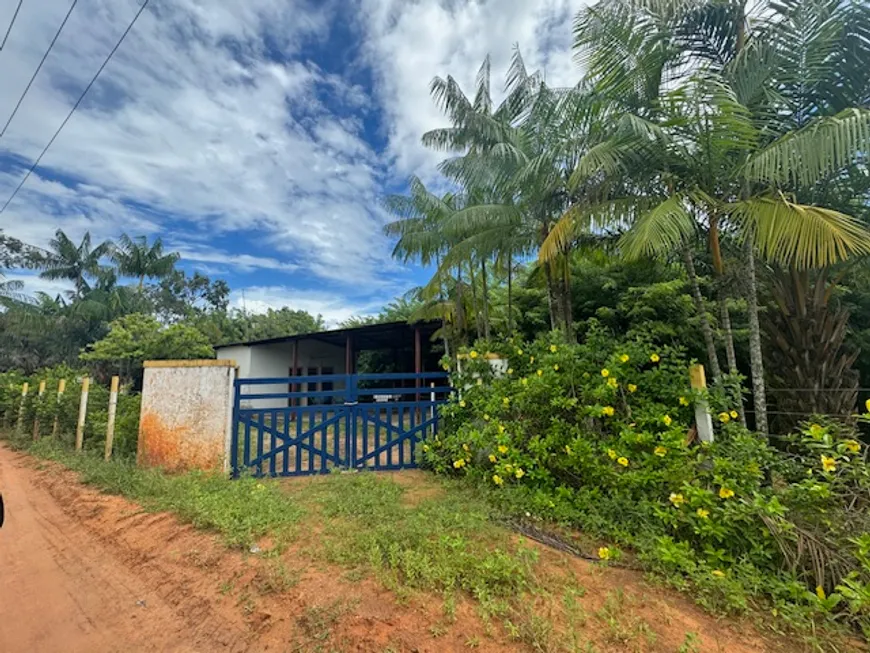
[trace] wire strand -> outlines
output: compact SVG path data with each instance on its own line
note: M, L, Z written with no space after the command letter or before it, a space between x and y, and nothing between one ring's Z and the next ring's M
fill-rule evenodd
M42 58L40 62L29 81L24 91L15 106L12 113L9 117L0 133L0 138L4 135L9 125L15 116L28 92L60 35L70 16L78 1L74 0L69 9Z
M0 43L0 52L5 47L6 43L16 19L23 2L23 0L19 0L9 25L5 33L2 43Z
M144 1L125 31L110 52L105 60L99 68L65 118L49 141L10 196L0 209L0 214L2 214L23 186L40 162L43 157L56 139L83 100L86 95L133 27L149 3L149 0Z

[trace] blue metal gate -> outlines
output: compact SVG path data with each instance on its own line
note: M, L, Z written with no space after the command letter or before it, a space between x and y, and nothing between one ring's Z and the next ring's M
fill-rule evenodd
M231 464L234 477L246 470L256 476L291 476L327 473L334 469L359 469L392 470L418 467L419 442L438 431L438 406L446 401L451 390L446 373L432 372L415 374L394 373L390 374L323 375L274 378L236 379L231 450Z

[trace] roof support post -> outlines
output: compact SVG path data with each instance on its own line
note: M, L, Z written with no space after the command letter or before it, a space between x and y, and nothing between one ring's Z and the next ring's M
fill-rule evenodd
M293 347L293 367L291 371L291 376L298 376L299 372L298 354L299 352L299 340L294 340ZM300 405L301 403L298 398L295 399L291 398L290 405ZM299 392L299 384L294 383L292 386L292 392Z
M420 327L415 325L414 332L414 355L415 373L418 375L422 373L422 357L421 334ZM421 385L421 378L418 376L415 380L415 385L418 389ZM416 401L420 402L420 394L416 393Z
M353 347L353 340L351 335L347 334L346 338L345 357L345 374L354 374L354 367L355 359Z

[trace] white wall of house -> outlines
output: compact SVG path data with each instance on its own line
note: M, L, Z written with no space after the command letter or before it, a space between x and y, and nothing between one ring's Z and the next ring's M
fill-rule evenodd
M245 378L249 377L251 358L251 347L244 345L237 345L239 346L222 347L216 348L216 358L220 360L234 360L238 368L238 374L239 378Z
M292 375L294 355L294 342L223 347L217 349L217 359L234 359L239 367L239 378L284 378ZM300 376L308 376L310 371L317 375L322 375L328 371L332 374L345 374L345 348L314 340L306 339L297 342L299 348L297 358ZM245 394L279 393L288 391L287 384L243 385ZM287 399L258 399L245 402L248 406L258 408L278 408L287 406ZM312 384L308 384L311 391L318 389ZM307 390L302 386L301 391Z

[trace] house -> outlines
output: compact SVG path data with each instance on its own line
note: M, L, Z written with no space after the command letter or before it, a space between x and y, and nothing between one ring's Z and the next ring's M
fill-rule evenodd
M216 348L217 358L234 360L238 366L238 377L243 379L330 376L371 372L418 373L439 370L438 363L441 354L440 343L432 343L432 335L441 327L438 321L425 321L412 324L396 322L294 335L255 341L224 345ZM292 392L330 392L344 387L344 381L332 377L320 382L295 383ZM278 407L288 405L287 400L257 399L250 402L258 407ZM288 392L287 383L264 385L257 390L262 393ZM299 398L302 406L314 403L329 403L330 397L312 397Z

